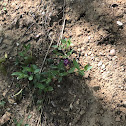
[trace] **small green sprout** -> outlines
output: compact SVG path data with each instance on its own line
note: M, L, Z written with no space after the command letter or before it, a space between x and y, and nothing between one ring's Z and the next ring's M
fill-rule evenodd
M16 61L15 65L21 66L20 67L20 71L19 71L12 73L13 76L17 76L17 78L18 80L23 79L25 79L30 82L30 84L34 85L34 87L40 89L38 90L46 92L49 91L53 91L53 87L51 86L52 82L56 81L61 82L64 76L68 76L68 75L73 73L76 72L80 74L78 75L84 76L84 72L90 70L92 67L90 65L86 65L83 69L81 69L79 64L74 58L72 62L70 59L70 57L73 51L70 46L71 46L71 40L69 39L62 39L60 45L53 45L52 47L54 48L53 52L54 54L57 58L57 62L52 59L47 59L47 61L49 64L49 66L42 72L40 72L40 68L32 62L33 58L32 54L30 50L31 45L30 44L26 45L24 45L24 47L23 51L19 53L16 59ZM70 68L66 68L69 64Z

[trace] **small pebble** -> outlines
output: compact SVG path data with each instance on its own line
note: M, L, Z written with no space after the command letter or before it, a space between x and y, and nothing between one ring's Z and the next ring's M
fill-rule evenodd
M123 23L119 21L117 21L117 25L119 26L123 26Z
M101 70L101 74L102 73L105 71ZM105 78L104 75L103 78Z
M70 109L73 109L73 106L71 102L70 107Z
M110 50L110 56L114 56L116 53L115 49L111 49L113 50Z
M69 45L73 47L75 45L72 43Z
M42 15L45 15L45 12L42 12Z
M88 56L86 52L85 56L87 57Z
M105 69L104 67L103 71L107 70Z
M59 88L62 86L58 85L56 86Z
M39 38L41 35L41 33L40 33L36 35L36 38Z
M19 43L16 43L17 46L19 46Z
M122 88L121 86L121 90L124 90L123 86Z
M98 67L102 65L102 64L101 60L98 64Z
M105 65L103 64L101 67L101 69L105 69Z
M88 36L88 40L92 39L90 38L92 37Z
M81 50L81 48L78 48L77 51L80 52Z
M95 55L91 54L92 57Z
M91 50L88 54L90 56L92 54Z
M94 57L90 57L92 58L90 59L94 61L96 59Z
M84 49L84 47L81 47L81 51L85 50Z

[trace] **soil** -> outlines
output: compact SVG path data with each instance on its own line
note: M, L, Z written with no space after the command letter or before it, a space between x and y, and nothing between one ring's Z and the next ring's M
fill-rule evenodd
M0 2L0 59L7 53L9 61L6 64L6 76L1 71L0 80L0 100L6 101L4 107L0 107L0 118L1 125L10 126L15 126L14 119L18 120L18 122L23 121L22 125L37 126L110 126L126 126L126 83L126 6L126 0L68 0L66 2L58 0L42 0L44 1L26 0L21 1L17 0L12 1L10 0L4 0ZM44 94L34 93L42 103L41 104L42 108L40 112L38 109L40 106L36 102L38 100L33 98L30 91L26 88L25 90L21 84L20 87L24 89L23 91L23 97L21 100L14 99L13 95L20 91L20 88L16 86L17 82L11 77L11 73L15 70L15 66L13 64L13 59L22 48L23 44L31 43L34 53L38 57L37 63L40 67L50 44L52 39L53 39L55 43L59 42L63 30L63 38L70 38L73 44L72 48L77 52L72 54L72 57L77 59L81 66L82 67L89 63L93 67L90 71L86 72L83 78L77 75L71 75L64 78L62 82L53 84L54 88L54 91ZM32 99L34 99L35 103L33 105ZM2 123L3 115L5 119ZM23 85L27 85L25 81Z

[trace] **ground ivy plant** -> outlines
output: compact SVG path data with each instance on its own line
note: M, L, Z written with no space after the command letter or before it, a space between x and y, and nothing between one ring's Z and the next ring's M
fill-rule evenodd
M45 92L54 90L53 89L52 84L55 81L61 82L63 77L73 73L76 72L80 74L82 76L84 76L84 72L92 68L90 65L86 65L82 70L80 67L80 66L76 60L77 59L70 60L70 57L73 51L71 48L71 43L70 39L62 39L60 45L54 45L52 46L53 50L53 53L54 57L52 58L47 59L47 63L48 67L42 72L40 72L40 68L35 64L34 59L31 52L30 48L31 44L25 45L23 51L19 53L16 59L15 64L18 67L19 71L12 73L13 76L17 76L17 79L25 79L29 81L31 85L32 85L36 88L40 89L40 91L45 91ZM69 66L68 68L66 67Z

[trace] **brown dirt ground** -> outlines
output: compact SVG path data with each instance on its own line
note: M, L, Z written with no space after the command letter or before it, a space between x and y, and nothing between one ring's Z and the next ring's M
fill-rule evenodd
M4 0L0 2L1 15L0 13L0 57L3 57L6 52L8 54L9 60L6 65L7 73L7 76L0 75L0 100L6 101L5 106L0 108L0 118L2 118L6 111L11 114L11 118L3 125L7 126L15 126L13 119L22 120L23 118L23 125L28 124L31 126L100 126L126 126L126 85L126 56L125 58L126 50L126 0L67 0L65 6L64 11L63 10L64 1L56 0L43 0L41 4L39 0ZM15 79L10 76L15 69L11 61L13 61L13 57L17 55L17 52L21 50L24 43L30 43L32 46L35 54L38 58L38 64L41 65L52 38L58 43L62 30L64 17L63 16L63 11L65 15L65 21L63 37L70 38L73 43L73 48L77 53L72 54L72 58L77 58L82 67L88 63L93 67L90 71L85 73L85 77L81 78L77 75L73 75L64 78L63 82L59 84L56 83L54 87L54 91L50 93L39 95L38 97L43 100L42 108L41 112L37 111L38 106L32 103L32 97L28 89L25 89L23 99L18 101L11 97L13 95L20 89L16 87ZM115 55L110 56L110 52L113 48L115 51ZM117 25L117 21L123 22L122 26ZM38 119L42 123L38 125ZM4 11L4 6L7 9ZM28 118L29 114L32 116Z

